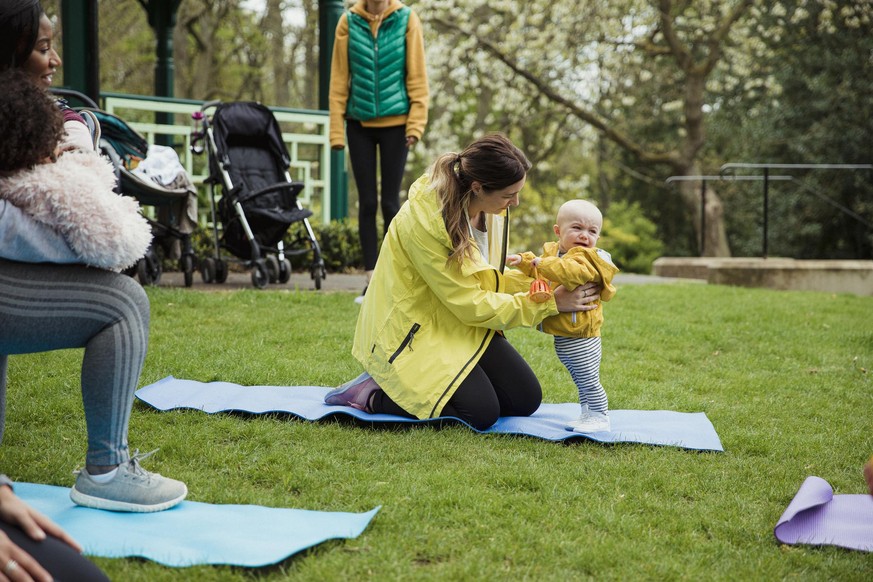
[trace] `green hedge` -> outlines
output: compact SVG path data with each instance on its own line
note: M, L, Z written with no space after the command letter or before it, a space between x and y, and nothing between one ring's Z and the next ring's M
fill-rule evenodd
M657 237L657 225L645 217L639 203L630 204L622 201L611 203L604 221L603 233L598 245L610 252L613 260L622 271L635 273L650 274L653 261L662 255L664 248L662 241Z
M327 272L345 272L363 269L363 260L357 224L349 220L341 221L334 220L327 224L312 225L315 235L320 247ZM292 265L294 269L306 269L311 258L306 256L292 257Z
M664 245L657 237L657 226L643 215L641 208L637 203L614 202L610 206L604 222L603 235L599 245L610 252L617 266L626 272L649 273L653 261L662 254ZM363 264L357 221L349 220L333 221L327 224L312 224L312 229L320 246L327 271L335 273L362 270ZM192 243L197 256L203 258L214 254L211 230L201 226L192 235ZM308 270L312 258L310 253L290 257L293 270ZM290 246L303 223L293 225L286 237L286 246ZM165 270L176 270L175 262L164 262Z

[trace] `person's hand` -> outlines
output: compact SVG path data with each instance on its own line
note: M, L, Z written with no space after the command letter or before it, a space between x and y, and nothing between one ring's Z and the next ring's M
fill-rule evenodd
M44 540L47 534L57 538L81 553L82 547L59 526L50 519L28 505L14 494L10 487L0 486L0 520L19 527L31 538L37 541Z
M411 148L415 146L418 142L419 140L417 137L413 136L407 136L406 138L406 142L407 148Z
M506 264L510 266L518 266L522 261L521 255L517 254L509 254L506 258Z
M554 291L555 299L559 312L589 311L599 307L593 303L600 298L600 293L602 289L601 285L593 282L589 282L576 288L572 292L567 290L563 285L557 287Z
M47 533L55 536L81 552L81 547L58 526L18 498L8 486L0 486L0 519L7 523L20 527L28 536L37 541L45 539ZM27 582L33 580L51 582L52 576L36 562L34 558L10 540L4 532L0 531L0 581L10 580Z
M536 257L532 260L531 264L532 268L538 268L539 264L543 261L541 257Z
M345 149L343 145L334 145L330 148L334 151L341 151Z
M863 471L870 495L873 495L873 457L872 455L865 465Z
M38 581L49 582L53 580L51 574L41 567L35 559L9 539L5 532L0 531L0 581L21 581L25 582Z

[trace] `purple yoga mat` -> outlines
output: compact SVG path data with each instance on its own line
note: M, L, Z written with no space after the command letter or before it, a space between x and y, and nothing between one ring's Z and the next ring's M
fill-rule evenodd
M779 520L774 530L775 537L781 542L787 544L831 545L846 548L865 551L873 551L873 496L865 494L834 495L832 487L823 479L811 475L805 481Z

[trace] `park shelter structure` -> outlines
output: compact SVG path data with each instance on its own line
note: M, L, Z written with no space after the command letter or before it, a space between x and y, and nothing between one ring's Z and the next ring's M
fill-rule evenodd
M100 100L100 89L98 0L61 0L61 19L64 32L63 39L63 50L65 55L80 55L79 59L66 59L64 66L64 79L67 87L86 95L96 102ZM148 15L148 21L155 34L156 61L154 83L154 96L174 98L173 32L179 7L183 0L137 0ZM333 47L335 30L343 9L343 0L319 0L319 108L327 111L330 74L330 57ZM331 218L338 219L345 218L348 206L344 151L331 151L329 183ZM157 123L165 122L166 113L158 113Z

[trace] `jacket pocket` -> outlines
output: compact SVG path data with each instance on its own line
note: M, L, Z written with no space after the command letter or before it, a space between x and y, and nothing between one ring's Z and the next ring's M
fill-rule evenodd
M412 349L411 345L415 335L419 330L421 326L418 323L414 323L396 351L391 356L388 360L388 364L392 364L397 357L408 347Z

